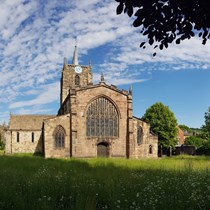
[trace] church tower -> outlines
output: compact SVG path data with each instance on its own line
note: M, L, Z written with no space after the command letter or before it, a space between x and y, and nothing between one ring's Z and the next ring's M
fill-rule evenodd
M68 95L70 91L68 90L81 88L86 86L92 84L92 79L91 64L90 64L87 66L79 65L78 58L77 50L77 46L76 45L74 51L73 55L72 64L67 64L67 60L68 59L64 58L64 62L62 71L61 82L60 102L60 105L63 105L62 104Z

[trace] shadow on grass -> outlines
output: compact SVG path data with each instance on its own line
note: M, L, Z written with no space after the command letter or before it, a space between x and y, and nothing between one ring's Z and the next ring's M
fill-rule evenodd
M88 209L92 210L111 209L174 209L208 209L210 189L210 176L209 170L192 170L186 167L186 162L190 159L194 165L198 160L184 156L182 159L175 158L152 160L102 159L45 159L39 156L18 155L16 156L2 156L0 159L0 209L70 209L79 210ZM207 160L203 160L202 164L206 164Z

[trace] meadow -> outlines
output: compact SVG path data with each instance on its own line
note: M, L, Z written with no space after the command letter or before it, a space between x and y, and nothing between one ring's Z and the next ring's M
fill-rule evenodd
M56 209L85 210L101 210L105 209L116 210L136 210L141 209L145 210L160 209L210 209L210 158L204 157L196 157L182 156L170 158L133 160L118 159L46 159L39 157L28 155L5 156L1 154L0 159L0 209L18 209L22 210L27 209Z

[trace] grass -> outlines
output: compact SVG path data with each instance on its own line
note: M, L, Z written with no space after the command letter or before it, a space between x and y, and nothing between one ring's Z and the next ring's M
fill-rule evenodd
M157 209L209 209L210 197L210 158L182 156L173 158L167 158L152 160L100 159L73 159L69 160L61 159L45 159L41 157L35 157L28 155L6 156L2 155L0 158L0 209L51 209L96 210L109 209L114 210L118 209L123 210L142 209L146 210Z

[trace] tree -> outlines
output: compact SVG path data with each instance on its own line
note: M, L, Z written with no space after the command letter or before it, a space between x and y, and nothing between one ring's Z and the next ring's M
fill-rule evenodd
M187 137L185 140L184 144L187 145L192 145L198 148L202 147L204 143L205 140L199 137L193 136L189 136L191 137Z
M205 126L204 124L202 128L203 130L206 134L207 138L210 138L210 108L209 106L207 113L206 111L204 116L205 120Z
M148 43L154 46L154 48L159 47L159 49L167 48L169 44L175 40L177 44L186 39L190 39L191 37L198 36L202 38L202 44L206 45L206 41L210 38L209 27L210 29L210 0L164 0L160 1L154 0L114 0L120 3L119 4L116 10L117 15L123 13L121 12L127 13L130 18L134 14L135 18L136 17L133 23L133 27L141 27L141 33L148 38ZM141 42L140 47L146 48L146 42ZM153 55L155 56L155 52Z
M196 153L199 155L208 155L209 157L210 153L210 140L205 140L207 141L204 141L202 146L201 147L197 149Z
M178 131L176 125L177 127L177 121L174 115L166 105L165 107L162 103L158 102L156 103L146 110L146 112L142 118L142 120L148 123L150 123L151 129L152 132L158 136L158 142L159 146L162 146L168 148L171 146L174 148L177 142L177 135Z
M0 125L0 150L3 150L5 146L4 139L4 126Z
M184 125L179 125L179 128L183 131L187 131L188 133L192 133L192 131L188 126Z

